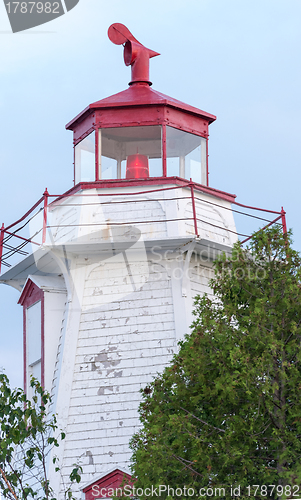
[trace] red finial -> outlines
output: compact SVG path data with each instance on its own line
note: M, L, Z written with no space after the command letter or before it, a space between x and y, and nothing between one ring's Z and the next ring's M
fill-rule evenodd
M132 85L136 83L146 83L149 85L153 84L149 80L149 59L160 54L145 47L133 36L125 25L118 23L113 23L108 30L108 38L115 44L120 45L124 45L124 61L127 66L131 65L131 75L132 79L129 85Z

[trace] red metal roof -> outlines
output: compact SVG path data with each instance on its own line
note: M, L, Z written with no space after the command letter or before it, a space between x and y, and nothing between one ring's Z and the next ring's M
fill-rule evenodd
M146 83L131 85L128 89L106 98L91 104L66 125L66 129L73 129L74 124L80 119L94 110L111 108L141 106L149 106L158 105L167 106L196 115L205 119L209 124L216 120L216 116L184 103L159 92L153 89Z

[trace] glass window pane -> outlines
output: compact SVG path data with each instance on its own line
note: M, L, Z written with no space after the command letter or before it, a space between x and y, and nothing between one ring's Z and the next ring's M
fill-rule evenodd
M106 157L102 155L101 158L101 171L102 173L101 178L104 179L116 179L117 177L117 161L111 158Z
M161 126L144 126L142 127L124 127L101 129L101 153L100 178L105 179L128 178L140 178L162 176L162 149ZM139 169L139 162L145 167ZM135 176L135 164L137 167Z
M188 179L192 178L192 181L206 185L207 181L206 176L206 139L202 137L189 133L167 126L166 129L166 144L167 166L167 176L177 176Z
M160 158L150 158L149 161L149 176L152 177L158 177L162 176L162 159Z
M33 389L30 384L31 377L33 377L38 380L38 381L41 385L42 379L42 367L41 360L40 360L35 363L29 366L28 369L27 391L27 395L29 399L32 399L35 394ZM37 404L40 405L41 403L41 397L39 394Z
M75 146L75 185L79 182L86 182L95 180L95 131L88 135L88 136Z
M41 300L30 307L26 311L26 326L27 348L27 360L29 366L37 362L41 357Z
M41 362L39 361L31 367L31 373L29 373L41 383Z
M195 182L202 183L201 180L201 145L199 145L189 153L185 156L185 178L189 179L192 178Z

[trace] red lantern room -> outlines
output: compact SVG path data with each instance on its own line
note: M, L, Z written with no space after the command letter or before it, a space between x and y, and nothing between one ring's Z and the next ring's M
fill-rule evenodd
M208 186L208 127L217 117L183 103L152 89L149 79L149 59L160 54L146 48L138 42L124 25L116 23L109 28L108 34L111 41L118 45L124 45L124 60L126 65L131 65L132 77L127 90L91 104L70 122L65 127L74 132L74 184L89 182L123 180L122 184L139 180L161 183L168 182L168 178L177 177Z

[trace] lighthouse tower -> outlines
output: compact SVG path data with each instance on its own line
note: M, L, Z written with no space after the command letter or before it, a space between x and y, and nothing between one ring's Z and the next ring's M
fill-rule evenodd
M92 486L120 485L123 473L130 474L129 464L130 458L129 440L139 426L138 407L141 397L140 392L168 363L177 349L178 341L189 333L195 294L211 293L207 283L212 275L212 262L221 251L229 252L237 238L231 206L235 196L208 186L208 129L215 116L167 96L153 89L149 80L149 59L159 54L141 45L123 24L112 24L107 35L113 43L124 46L124 61L131 69L131 81L125 91L89 105L65 126L74 133L74 186L63 195L51 198L46 191L41 233L32 225L32 234L40 234L40 247L1 276L1 282L17 287L21 293L19 301L24 310L24 385L30 397L29 379L31 374L37 377L52 395L52 411L58 414L59 426L66 431L66 438L57 452L66 477L76 462L83 466L82 486L83 496L92 500ZM55 475L51 480L58 492L61 486Z

